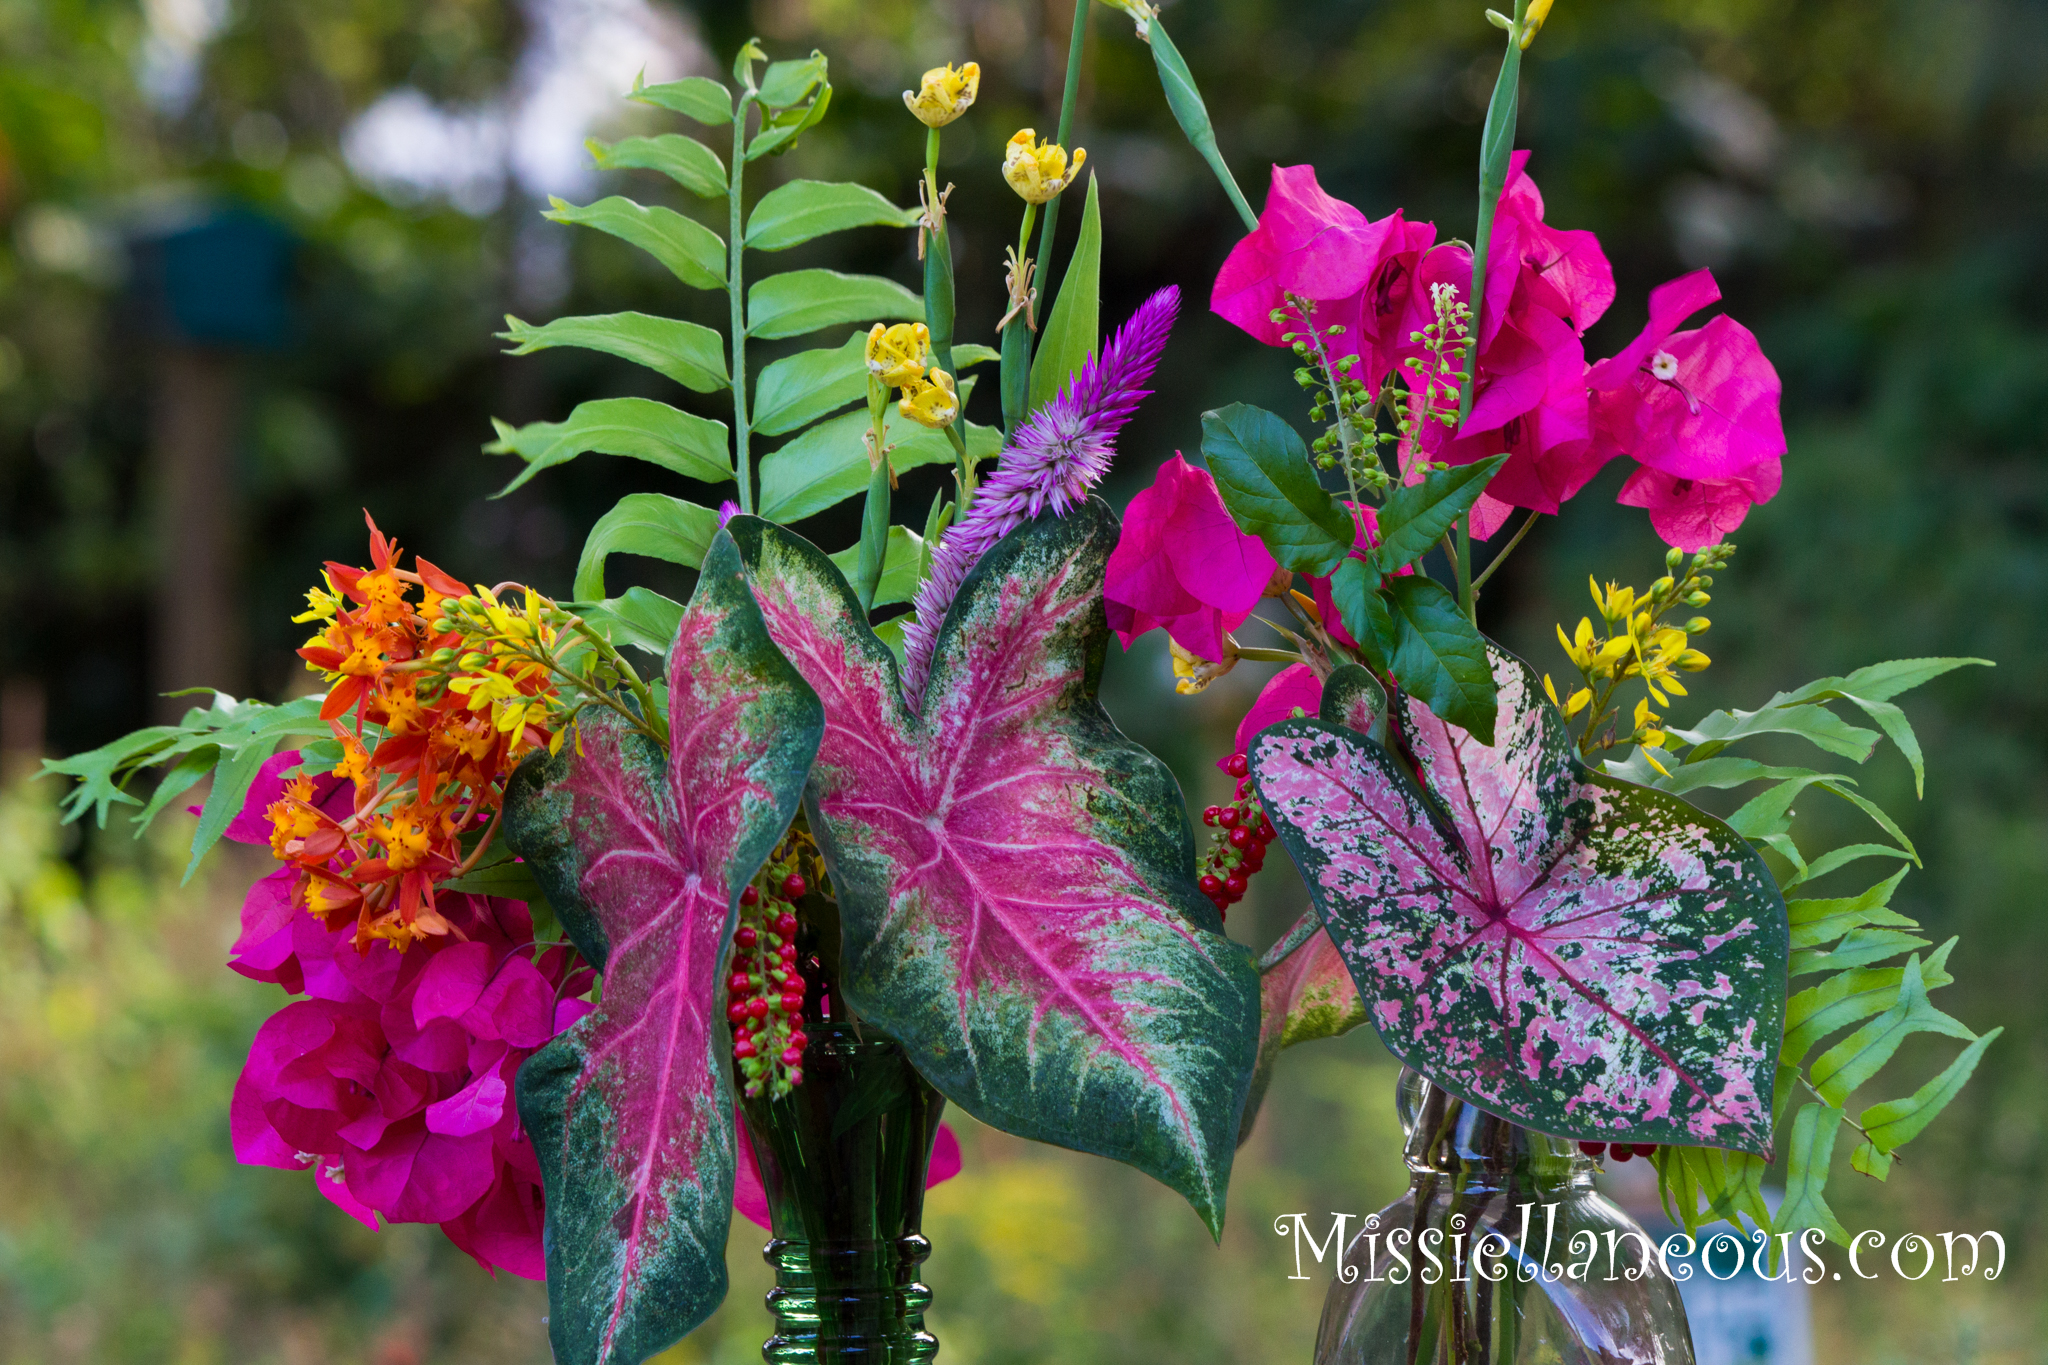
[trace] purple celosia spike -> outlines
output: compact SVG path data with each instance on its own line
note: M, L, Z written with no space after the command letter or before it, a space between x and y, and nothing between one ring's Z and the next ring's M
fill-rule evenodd
M739 513L740 508L737 502L730 500L726 500L721 502L717 512L717 524L719 528L723 529L733 516Z
M919 709L938 630L962 583L982 555L1012 530L1049 508L1061 516L1079 504L1106 473L1114 452L1112 440L1150 390L1142 388L1158 362L1178 308L1178 290L1170 285L1151 296L1057 395L1024 422L1001 454L997 470L977 493L965 517L945 533L933 557L930 573L917 594L915 616L904 628L903 692L912 709Z

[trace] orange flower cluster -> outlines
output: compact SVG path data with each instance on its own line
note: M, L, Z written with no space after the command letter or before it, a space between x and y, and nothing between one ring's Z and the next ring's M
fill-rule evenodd
M293 899L331 925L355 917L360 952L380 938L402 950L420 935L447 935L452 927L435 909L435 887L473 868L491 842L507 776L526 751L551 743L544 722L552 687L544 670L473 652L454 661L461 635L436 633L444 601L468 594L462 583L418 556L411 571L399 568L400 549L369 520L373 569L327 563L325 588L308 592L309 610L294 620L323 624L298 652L331 685L320 715L331 725L341 753L333 771L353 782L353 810L341 817L314 805L312 780L302 775L269 810L274 855L300 869ZM506 707L505 698L541 703Z

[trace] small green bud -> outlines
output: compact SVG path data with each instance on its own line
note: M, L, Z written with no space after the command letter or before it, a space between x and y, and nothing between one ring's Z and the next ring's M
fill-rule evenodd
M1686 605L1697 608L1706 606L1711 600L1710 595L1703 591L1695 591L1687 595L1683 600Z

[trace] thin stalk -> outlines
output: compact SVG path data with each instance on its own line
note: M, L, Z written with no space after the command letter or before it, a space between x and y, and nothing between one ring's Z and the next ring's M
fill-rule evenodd
M1055 142L1069 151L1078 96L1079 79L1084 55L1086 28L1090 13L1090 0L1076 0L1070 34L1069 51ZM1053 254L1054 239L1062 196L1057 196L1048 203L1040 233L1038 254L1040 297L1049 310L1058 281Z
M1456 548L1455 565L1458 588L1458 599L1462 613L1476 625L1476 596L1471 571L1471 534L1469 513L1459 515L1456 525Z
M746 324L742 259L744 247L742 197L745 157L745 126L756 93L750 88L743 94L734 113L732 155L728 189L729 219L729 264L726 288L729 296L732 356L731 389L733 395L736 467L740 510L751 515L756 510L749 449L750 427L748 412L746 359Z
M941 128L928 128L924 177L927 212L937 223L925 245L924 272L926 319L935 366L960 381L952 359L956 293L950 246L938 180ZM971 503L977 482L965 441L964 417L945 429L955 454L960 510L963 514Z
M1482 137L1477 228L1472 248L1473 278L1469 301L1472 318L1472 345L1465 357L1460 399L1460 425L1471 413L1478 344L1484 331L1484 295L1491 235L1499 197L1504 186L1515 134L1518 111L1519 75L1522 53L1519 37L1529 0L1515 0L1513 28L1509 31L1505 57L1489 103Z
M1472 586L1475 600L1479 590L1529 533L1541 514L1532 509L1516 533L1487 566L1473 581Z

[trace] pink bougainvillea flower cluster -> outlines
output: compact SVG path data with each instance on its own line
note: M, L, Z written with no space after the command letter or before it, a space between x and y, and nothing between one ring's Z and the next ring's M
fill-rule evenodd
M1274 579L1279 568L1260 540L1237 529L1208 470L1192 467L1177 453L1162 465L1152 485L1134 496L1124 516L1123 531L1106 567L1104 595L1108 621L1126 646L1138 635L1160 627L1181 647L1199 658L1219 662L1224 656L1224 636L1241 626Z
M295 868L285 865L255 883L247 896L230 964L238 973L307 997L288 1004L259 1028L232 1098L231 1131L236 1156L245 1163L312 1170L321 1193L360 1222L432 1222L483 1265L538 1279L543 1275L541 1174L513 1102L514 1078L525 1057L592 1008L580 998L593 976L566 947L536 948L526 906L516 901L445 891L436 902L454 932L417 941L404 953L378 944L359 952L352 920L332 928L292 905ZM268 760L227 836L245 843L268 843L271 828L264 812L281 794L301 755L293 751ZM313 804L337 817L350 812L350 784L330 776L313 779Z
M1402 451L1405 474L1419 480L1422 460L1465 464L1505 452L1510 457L1471 512L1474 534L1490 537L1518 506L1552 514L1617 456L1636 462L1619 501L1647 509L1665 541L1690 551L1712 544L1739 525L1751 505L1776 495L1785 443L1779 416L1780 381L1748 330L1724 315L1688 332L1678 324L1720 297L1709 273L1700 270L1653 291L1650 326L1623 352L1589 367L1581 338L1616 297L1612 271L1592 232L1560 230L1545 223L1542 196L1517 151L1497 207L1489 248L1471 411L1457 431L1425 422L1420 450ZM1291 295L1313 302L1315 327L1343 326L1330 345L1333 360L1356 353L1363 363L1350 372L1372 391L1421 351L1412 337L1435 318L1431 285L1448 284L1462 301L1469 294L1472 266L1468 247L1435 243L1434 226L1407 222L1399 211L1377 221L1320 190L1311 167L1276 167L1260 226L1236 246L1219 273L1212 296L1213 310L1273 346L1303 325L1272 320Z

